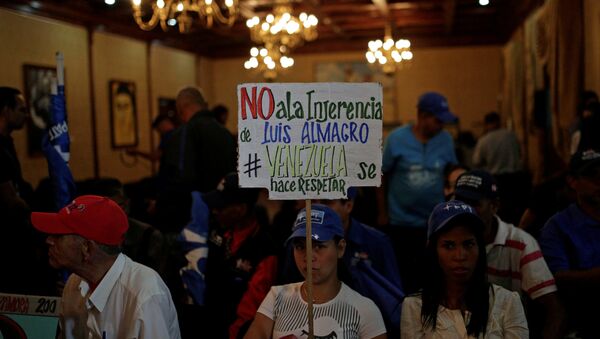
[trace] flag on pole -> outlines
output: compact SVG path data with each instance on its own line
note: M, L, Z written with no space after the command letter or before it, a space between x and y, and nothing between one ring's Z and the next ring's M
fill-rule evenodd
M61 52L57 52L56 56L57 66L57 79L54 79L52 85L50 125L42 141L42 148L48 163L49 174L53 185L54 200L57 210L67 205L75 197L75 183L68 165L70 154L70 140L68 131L64 84L64 58Z
M177 238L185 254L188 264L180 270L180 273L184 286L196 305L204 305L204 293L206 286L205 278L207 257L208 257L208 246L207 242L209 229L209 208L203 200L200 192L194 191L192 195L191 221L182 231Z

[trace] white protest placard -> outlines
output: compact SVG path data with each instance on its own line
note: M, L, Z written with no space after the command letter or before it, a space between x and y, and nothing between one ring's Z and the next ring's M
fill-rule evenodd
M383 113L382 86L377 83L249 83L238 85L238 141L239 149L238 168L240 187L267 187L270 199L344 199L350 186L379 186L381 179L382 147L382 117Z

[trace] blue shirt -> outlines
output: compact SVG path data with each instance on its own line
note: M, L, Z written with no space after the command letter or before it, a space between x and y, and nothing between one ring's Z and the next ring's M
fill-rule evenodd
M550 218L542 230L539 243L549 268L554 273L569 270L585 270L600 266L600 222L590 217L573 202L569 207Z
M394 251L388 236L383 233L352 218L350 227L345 237L347 244L343 259L348 267L352 267L359 261L363 261L372 267L383 276L391 283L401 289L401 281Z
M444 201L443 188L443 169L449 163L457 163L452 137L447 131L442 131L425 143L418 141L412 131L412 124L394 130L387 138L384 149L382 169L385 175L389 175L387 196L389 218L392 225L415 227L426 227L428 217L436 204Z

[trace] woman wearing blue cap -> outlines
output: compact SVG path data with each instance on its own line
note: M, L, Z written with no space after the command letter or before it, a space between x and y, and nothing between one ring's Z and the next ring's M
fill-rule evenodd
M345 248L344 232L340 218L333 210L324 205L313 205L311 213L313 248L313 265L312 270L313 282L314 326L315 338L363 339L372 338L386 338L386 329L380 312L374 303L345 285L338 277L338 263L343 256ZM305 338L308 334L308 330L306 280L302 282L273 287L258 309L256 316L245 337L250 339L263 338ZM302 209L296 220L292 235L287 240L292 242L295 262L302 275L306 278L307 268L305 257L306 253L306 212Z
M426 274L423 288L420 293L408 297L404 300L401 319L401 334L403 339L422 338L528 338L528 327L519 295L498 286L489 284L486 277L486 259L485 244L483 240L483 223L472 207L460 201L454 200L436 205L428 221L428 239L426 251Z

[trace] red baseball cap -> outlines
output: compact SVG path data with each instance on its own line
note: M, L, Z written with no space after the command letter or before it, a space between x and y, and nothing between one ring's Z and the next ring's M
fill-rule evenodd
M77 198L70 204L64 207L57 213L52 213L32 212L31 217L32 223L37 230L47 234L76 234L90 240L107 245L121 245L128 227L128 218L124 211L113 201L108 198L94 195L85 195Z

